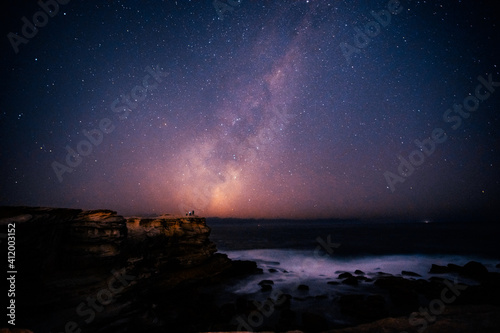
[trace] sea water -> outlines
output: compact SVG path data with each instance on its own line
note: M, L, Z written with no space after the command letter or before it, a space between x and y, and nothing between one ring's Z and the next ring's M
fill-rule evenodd
M258 294L260 287L257 283L266 278L274 282L273 288L300 297L301 293L297 289L298 284L305 284L309 286L308 296L333 296L339 293L352 291L358 288L345 285L332 286L326 283L330 281L341 281L336 277L343 272L362 271L367 278L374 280L385 273L402 277L402 271L410 271L419 274L422 278L427 279L434 275L429 273L432 264L445 265L452 263L461 266L472 260L483 263L489 271L500 271L496 266L500 261L500 248L498 244L500 228L495 224L486 224L448 221L438 222L425 220L408 222L377 220L316 220L312 221L282 220L264 220L208 219L208 223L212 230L211 238L216 244L221 252L236 260L253 260L263 270L263 274L249 277L232 287L232 291L239 294ZM457 279L456 274L439 275L439 277ZM473 284L476 282L461 278L460 282Z

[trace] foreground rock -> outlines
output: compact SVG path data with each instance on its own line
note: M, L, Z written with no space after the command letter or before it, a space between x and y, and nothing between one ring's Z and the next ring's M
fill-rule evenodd
M305 285L293 289L300 297L282 293L272 280L262 280L259 284L266 291L244 296L225 294L225 283L238 282L232 279L258 271L254 262L231 261L224 255L217 253L204 219L197 217L177 217L168 215L151 218L124 218L109 210L84 211L76 209L34 208L26 207L2 207L0 211L0 233L6 233L9 224L16 224L16 268L18 272L16 283L16 326L38 332L86 332L108 333L129 332L193 332L250 330L283 332L299 329L305 332L318 332L338 329L330 332L417 332L427 325L424 332L500 332L500 274L487 271L481 263L471 262L465 265L432 266L434 277L426 281L413 272L402 272L403 277L384 273L338 272L339 277L324 283L325 290L343 290L332 298ZM410 315L439 304L440 300L444 305L430 323L423 314ZM474 282L467 286L451 282L453 276Z
M210 231L203 217L179 217L167 215L151 218L125 218L109 210L92 210L22 207L0 207L0 232L4 233L15 224L16 240L16 255L15 268L18 272L16 283L16 326L42 332L51 330L61 332L71 327L70 331L117 332L128 332L169 327L173 330L196 330L196 318L203 325L210 315L211 299L199 290L201 286L258 271L255 263L231 261L225 255L216 253L216 247L209 239Z
M326 331L329 333L371 333L375 332L394 333L399 333L403 332L414 333L420 332L433 333L478 332L497 332L500 327L500 307L489 305L466 305L462 306L450 306L445 309L443 313L435 317L434 321L425 320L424 317L419 317L420 320L411 322L408 317L387 318L354 327Z
M485 266L478 262L474 261L471 261L462 267L458 265L453 264L449 264L446 266L442 266L433 264L429 272L429 273L434 274L440 274L457 273L462 276L478 280L482 280L488 277L488 271Z

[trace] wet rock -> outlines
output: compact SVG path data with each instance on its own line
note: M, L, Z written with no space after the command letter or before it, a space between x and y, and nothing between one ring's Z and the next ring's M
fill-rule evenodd
M341 283L337 281L328 281L327 284L332 285L338 285Z
M266 284L262 285L261 286L261 291L263 292L267 292L272 290L273 289L272 285Z
M309 286L308 286L304 284L300 284L297 288L298 290L303 291L307 291L309 290Z
M404 276L418 277L422 277L421 275L414 272L408 271L402 271L401 275L402 274Z
M355 270L354 274L359 275L365 275L365 273L363 271L359 270Z
M395 307L404 312L413 310L418 308L419 303L418 298L418 294L416 290L420 289L421 282L413 280L407 280L401 277L389 276L391 277L383 277L376 280L374 284L380 287L389 291L390 298L393 303Z
M258 284L259 286L268 285L274 285L274 282L271 280L261 280Z
M480 263L475 261L471 261L464 265L460 271L460 274L463 276L470 277L479 280L484 278L488 275L488 271L486 267Z
M271 273L275 273L279 271L275 270L277 269L271 268L267 270Z
M347 278L342 281L342 283L347 285L356 286L358 285L358 279L356 277L352 276L351 276Z
M449 267L445 266L438 265L434 264L433 263L429 272L431 274L441 274L450 273L451 271Z
M372 282L373 280L364 276L356 276L355 278L359 281Z
M339 274L338 279L343 279L347 278L352 277L352 274L348 272L344 272L344 273Z
M233 260L230 265L221 275L222 278L236 278L253 274L262 274L262 269L258 268L256 263L251 261L241 260Z

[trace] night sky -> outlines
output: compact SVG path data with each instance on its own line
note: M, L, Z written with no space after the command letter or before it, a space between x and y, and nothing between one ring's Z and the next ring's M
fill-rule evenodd
M2 19L0 114L0 205L54 206L90 209L109 208L123 215L179 213L194 209L199 216L307 218L393 216L434 220L443 215L493 216L500 203L500 116L500 31L496 1L400 1L318 1L314 0L286 1L225 0L207 1L61 1L57 8L47 0L47 15L37 3L9 0L3 4ZM38 28L31 28L34 14Z

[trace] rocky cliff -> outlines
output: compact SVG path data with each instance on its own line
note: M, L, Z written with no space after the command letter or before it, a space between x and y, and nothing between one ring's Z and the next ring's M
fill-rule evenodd
M125 218L110 210L90 210L31 207L0 207L0 233L7 233L8 226L15 225L16 243L16 326L28 328L36 332L58 331L63 332L134 332L147 327L151 330L182 322L186 308L195 309L194 303L200 303L198 289L203 286L239 273L244 274L256 271L256 264L249 262L236 262L217 252L215 244L209 240L210 231L203 217L184 217L167 215L149 218L133 217Z

